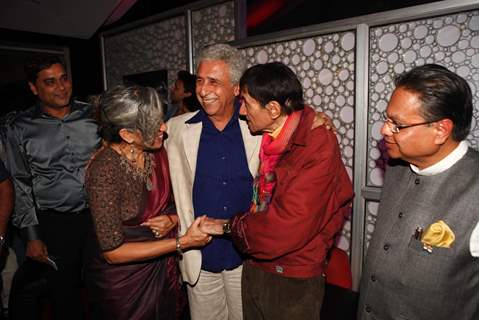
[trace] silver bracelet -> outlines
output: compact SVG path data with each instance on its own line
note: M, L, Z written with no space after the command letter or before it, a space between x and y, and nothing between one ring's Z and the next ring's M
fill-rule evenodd
M179 255L183 255L183 253L179 239L179 235L177 235L176 238L176 250Z

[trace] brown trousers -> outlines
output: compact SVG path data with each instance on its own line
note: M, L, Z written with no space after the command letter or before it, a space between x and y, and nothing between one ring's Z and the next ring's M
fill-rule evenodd
M267 272L246 262L243 267L242 282L242 294L243 312L244 320L279 320L283 319L294 320L320 320L320 314L324 293L325 282L322 276L307 279L289 278Z

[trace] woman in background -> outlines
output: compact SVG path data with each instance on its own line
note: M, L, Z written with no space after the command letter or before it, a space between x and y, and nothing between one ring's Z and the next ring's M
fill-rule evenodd
M171 191L166 152L162 147L165 125L163 121L163 107L155 90L151 88L134 86L116 88L102 95L100 105L101 135L105 142L103 147L93 157L87 172L86 183L96 234L92 236L88 250L89 256L86 267L86 279L91 316L95 319L142 319L176 319L182 316L186 300L180 287L175 252L204 245L212 238L198 230L198 224L202 218L198 218L183 237L176 237L177 217Z

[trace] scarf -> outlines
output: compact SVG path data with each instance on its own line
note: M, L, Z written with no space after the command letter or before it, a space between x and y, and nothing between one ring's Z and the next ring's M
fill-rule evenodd
M292 136L299 124L302 113L302 111L295 111L287 118L278 136L274 138L270 135L266 133L263 134L259 156L260 160L260 164L258 172L253 184L253 196L252 203L250 207L250 212L254 213L266 211L270 202L276 183L276 178L275 169L277 164L286 150Z

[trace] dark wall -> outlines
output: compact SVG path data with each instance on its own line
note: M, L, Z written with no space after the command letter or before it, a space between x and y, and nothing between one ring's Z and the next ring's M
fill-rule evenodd
M81 100L85 100L88 95L101 93L103 89L102 76L101 54L98 33L171 9L185 5L195 1L189 0L163 1L151 0L139 0L120 20L109 26L100 28L97 33L88 40L84 40L50 35L0 29L0 44L16 47L39 48L51 46L64 46L69 47L74 96ZM29 52L2 51L0 48L0 98L2 102L0 106L0 116L12 110L24 109L34 103L34 98L30 91L24 78L23 67L25 60L29 56Z
M74 95L82 99L91 94L101 93L102 87L101 58L98 36L94 35L90 40L84 40L32 33L0 29L0 44L15 47L35 48L39 49L51 47L62 47L67 46L70 50L70 57ZM28 107L35 100L29 91L23 72L23 65L30 55L34 54L27 51L21 51L3 50L0 56L0 99L2 99L2 105L0 109L0 114L4 114L13 109L19 109Z

